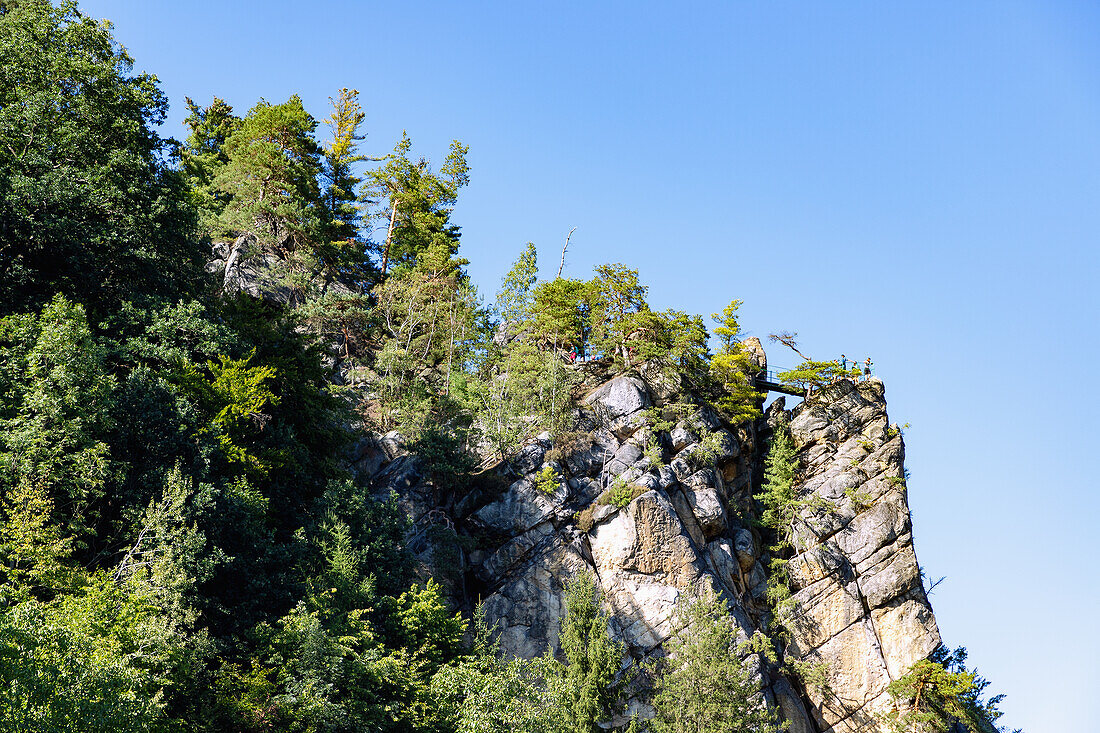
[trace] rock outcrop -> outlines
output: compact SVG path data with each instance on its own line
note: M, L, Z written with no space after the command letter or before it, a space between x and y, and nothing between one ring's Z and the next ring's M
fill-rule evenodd
M789 564L795 590L794 605L784 623L792 633L791 652L805 662L825 664L827 684L806 690L819 729L836 733L879 729L875 717L892 703L885 687L931 653L941 640L923 585L914 550L904 475L904 449L899 428L888 423L882 382L874 379L856 384L845 380L828 388L790 413L789 428L800 458L803 496L815 498L800 514L795 542L798 553Z
M742 639L760 631L772 635L788 657L824 671L824 684L806 685L786 667L750 659L759 668L760 694L789 721L793 733L842 733L884 730L875 716L890 704L885 687L935 648L940 638L922 583L914 551L904 478L902 437L888 422L883 386L877 381L835 383L788 412L779 399L755 425L727 426L705 408L660 434L652 428L652 415L670 402L675 390L647 373L619 376L593 389L583 401L577 422L591 426L584 440L556 447L545 434L524 447L512 463L513 476L496 488L479 488L448 510L448 521L460 533L479 538L480 546L463 557L468 601L483 598L489 620L499 626L504 651L529 658L558 647L564 582L583 569L595 574L611 619L611 631L635 661L661 655L675 604L709 590L722 594ZM798 493L803 502L793 537L795 555L789 562L794 603L775 614L766 601L768 547L752 520L768 437L777 429L790 430L799 457ZM415 521L432 516L434 494L416 470L414 457L403 455L379 435L360 459L379 492L398 491ZM562 480L551 488L535 479L547 466ZM776 634L777 621L787 630L784 644ZM631 707L646 712L641 696ZM606 498L613 487L620 501Z

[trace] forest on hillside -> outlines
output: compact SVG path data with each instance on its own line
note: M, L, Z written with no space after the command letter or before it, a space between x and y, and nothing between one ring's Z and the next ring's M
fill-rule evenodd
M216 96L188 104L186 141L158 134L168 106L154 76L138 71L105 24L82 15L72 2L0 0L0 592L0 728L13 731L595 731L613 708L628 676L589 577L574 579L562 627L563 659L505 660L476 608L455 608L404 547L409 522L393 497L373 496L349 468L348 452L363 432L394 433L424 461L438 491L456 499L540 432L568 444L579 383L576 362L596 361L611 375L644 368L673 374L693 397L734 424L760 416L752 359L741 345L736 300L714 318L649 307L637 271L617 262L596 267L590 278L539 278L537 249L527 244L491 302L470 281L452 208L469 178L465 147L458 141L434 164L403 136L385 156L369 157L362 150L364 112L354 89L334 90L331 108L314 117L296 96L238 111ZM720 599L682 608L682 627L696 630L672 646L686 663L653 670L656 716L653 731L778 729L738 660ZM928 691L921 726L949 719L996 720L996 702L982 699L985 683L948 654L911 683ZM788 378L805 387L839 375L836 365L808 361ZM264 262L248 289L222 281L232 262ZM775 463L771 495L781 496L782 465ZM219 251L225 270L207 268Z

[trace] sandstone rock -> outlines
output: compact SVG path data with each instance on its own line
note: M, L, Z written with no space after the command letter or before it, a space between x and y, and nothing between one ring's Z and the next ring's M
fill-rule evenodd
M823 578L831 576L842 582L846 582L854 577L850 563L837 546L830 541L816 546L792 558L788 566L792 581L796 588L803 588Z
M535 440L522 447L513 458L511 462L516 471L521 475L531 473L539 469L542 464L545 455L550 445L550 441Z
M560 484L552 495L543 494L530 480L520 479L513 483L498 499L475 512L473 516L478 523L485 527L501 533L512 534L519 534L546 520L561 503L565 501L567 494L566 484Z
M718 580L727 590L731 592L740 587L740 577L739 568L732 543L728 538L720 538L707 544L707 553Z
M920 582L920 572L912 546L907 545L897 549L881 562L862 572L858 582L860 590L870 608L877 608L889 601L919 586Z
M553 526L548 522L544 522L507 542L483 562L477 574L484 580L492 580L504 577L509 570L535 547L553 532Z
M669 464L678 481L685 481L688 477L692 475L693 471L689 463L682 459L676 458Z
M724 593L740 639L746 639L765 618L767 579L753 532L728 523L726 502L743 512L752 502L755 473L762 469L761 437L789 423L800 457L799 498L811 499L796 521L795 557L788 563L795 597L785 624L791 631L788 651L810 662L827 662L830 692L799 689L755 661L761 696L779 708L797 733L820 731L885 733L874 716L887 703L886 684L934 648L940 636L919 579L904 488L896 477L903 475L904 446L899 435L889 431L881 384L833 384L787 414L781 399L768 408L765 419L728 433L712 413L679 424L662 446L680 451L669 465L650 465L643 452L654 436L642 410L668 398L647 367L644 380L623 375L595 388L587 400L596 410L576 414L587 437L561 449L561 471L569 480L549 497L536 490L531 479L546 458L548 439L525 447L516 461L526 475L486 505L476 490L462 500L471 504L468 531L484 530L486 549L470 553L477 574L489 592L485 602L490 621L500 623L504 652L530 657L558 647L563 581L585 567L595 571L614 637L623 640L635 661L661 657L676 604L709 588ZM414 460L394 451L375 473L375 487L405 486L411 513L422 512L439 498L419 474ZM589 506L614 477L647 490L622 509L609 505L592 506L592 531L584 535L571 522L575 512ZM717 460L698 449L703 427L723 436ZM813 702L813 716L807 714L803 699ZM644 709L641 698L633 699L633 709ZM587 385L602 373L592 369Z
M619 443L609 431L600 429L589 434L590 441L568 452L565 458L565 465L572 476L594 476L598 474L605 464L618 449Z
M760 601L766 596L767 586L767 577L761 564L759 561L754 564L747 580L750 595L756 600Z
M890 674L895 680L904 675L914 663L927 657L941 643L939 632L922 590L918 590L905 597L891 602L884 607L872 611L872 619L880 641L883 655Z
M677 371L663 368L652 362L643 365L640 370L640 375L647 388L648 392L659 407L675 400L684 390L683 379Z
M724 530L726 526L726 515L722 501L715 489L705 487L698 489L686 489L685 494L694 515L706 538L712 538Z
M792 637L791 648L799 656L807 655L864 617L864 609L859 596L859 590L854 582L842 586L831 578L824 578L793 595L795 603L791 611L784 614L784 623L791 631Z
M742 347L749 357L750 361L756 366L758 370L763 370L767 368L767 361L766 354L760 341L757 337L750 337L740 342Z
M673 579L677 585L685 586L698 575L697 559L689 538L677 514L668 499L658 492L650 491L638 497L612 520L598 528L590 537L593 556L602 576L606 572L612 574L621 569Z
M733 548L740 566L743 571L749 571L758 559L755 542L751 531L744 529L738 529L734 534Z
M852 563L857 564L881 547L893 541L901 534L909 530L910 524L909 513L900 494L895 491L887 495L870 510L859 515L834 537L836 544Z
M585 399L586 403L595 407L605 420L615 421L650 406L650 401L644 382L633 376L620 376L597 389Z
M526 562L524 569L485 600L484 604L488 622L497 625L500 630L499 637L502 653L527 658L538 656L548 648L558 650L561 619L564 612L562 584L581 570L590 568L577 548L556 537L548 546Z
M671 466L660 466L658 474L659 486L666 491L677 484L678 480L675 472Z
M679 422L670 433L670 438L674 452L680 452L687 446L697 442L698 438L684 422Z
M813 713L820 727L825 728L832 726L856 712L881 694L891 680L889 676L872 626L868 618L850 625L803 660L812 663L824 661L827 665L828 692L819 688L810 687L806 692L814 706Z
M816 733L816 729L806 712L801 700L789 682L785 679L780 679L772 685L771 690L777 705L781 711L783 720L789 722L785 733Z
M601 523L619 511L619 508L609 504L602 504L596 506L592 514L592 517L594 525Z
M658 476L651 473L645 473L636 479L633 483L637 486L644 488L647 490L654 490L662 488L660 480Z
M619 448L615 453L613 458L613 462L618 462L626 466L630 466L643 456L643 451L637 446L630 443L626 443Z

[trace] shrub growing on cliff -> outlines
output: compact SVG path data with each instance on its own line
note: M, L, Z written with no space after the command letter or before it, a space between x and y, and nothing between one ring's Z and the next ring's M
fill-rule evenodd
M761 493L756 496L762 506L761 523L774 532L774 540L769 548L772 558L768 580L768 598L774 608L781 605L790 597L787 561L780 556L791 548L790 538L795 517L801 504L796 497L794 489L794 479L797 468L797 460L793 443L786 429L776 429L766 456L764 482Z
M759 417L762 397L752 386L751 377L757 368L739 341L741 333L737 313L742 301L733 299L720 314L715 312L712 317L717 324L713 332L719 339L720 345L718 351L709 363L712 377L722 388L721 396L716 400L716 406L726 414L732 423L738 423Z
M568 662L558 682L564 694L563 733L597 733L600 729L598 723L607 719L618 696L619 686L614 683L624 653L622 644L611 641L608 631L608 616L599 606L598 591L594 577L586 571L579 574L565 586L566 615L562 620L561 646Z
M553 675L557 662L548 656L528 660L520 658L505 659L485 619L484 606L478 605L474 617L474 644L469 656L441 668L432 679L431 690L440 720L457 733L549 733L557 730L563 717L561 689L545 683Z
M999 733L1004 730L995 724L1002 714L998 707L1004 695L997 695L987 700L983 699L983 693L990 683L973 671L968 671L965 666L966 650L961 647L951 652L941 644L928 659L919 661L912 666L907 674L890 684L887 689L894 701L893 709L881 717L892 733L944 733L957 730L957 724L970 733Z
M659 678L653 703L656 713L649 726L654 733L718 733L724 731L743 733L774 733L786 728L778 722L777 714L766 707L762 692L753 680L752 655L742 661L731 617L724 601L710 591L703 598L680 602L676 609L674 634L666 645L669 656L666 670Z

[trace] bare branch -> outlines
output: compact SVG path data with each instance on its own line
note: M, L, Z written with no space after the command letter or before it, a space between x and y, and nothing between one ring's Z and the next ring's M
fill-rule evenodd
M778 342L783 344L792 350L800 356L806 361L811 361L811 359L801 352L797 347L797 332L788 332L784 331L777 334L769 334L769 339L773 342Z
M575 225L569 232L562 250L560 264L556 277L560 278L564 266L566 251L567 250L572 233L577 229Z

